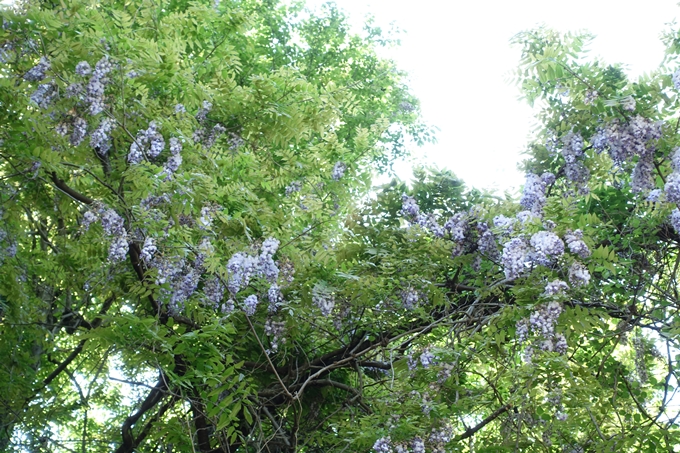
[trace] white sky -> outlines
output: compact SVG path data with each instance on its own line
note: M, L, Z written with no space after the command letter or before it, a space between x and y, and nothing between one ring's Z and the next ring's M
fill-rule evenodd
M519 51L509 47L509 39L518 32L543 24L561 31L586 30L596 35L589 54L603 57L607 63L628 63L628 73L635 76L658 67L665 50L658 37L679 14L677 0L618 1L610 0L572 0L568 1L536 0L443 1L439 0L337 0L337 4L348 13L352 22L359 24L368 13L373 14L377 24L386 28L392 21L405 32L401 36L402 45L387 54L409 73L412 90L420 100L425 120L439 128L438 143L416 151L420 162L426 161L452 170L471 187L516 190L525 177L516 169L534 122L531 109L518 99L519 90L508 82L509 74L518 64ZM401 165L398 172L403 177L410 177L409 165ZM323 4L323 0L306 0L311 8Z

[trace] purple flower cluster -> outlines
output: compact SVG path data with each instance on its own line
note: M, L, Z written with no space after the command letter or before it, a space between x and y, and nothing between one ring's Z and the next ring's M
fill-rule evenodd
M316 284L312 291L312 301L321 311L322 315L327 316L331 313L335 305L335 297L331 290L323 286Z
M552 173L546 172L541 176L531 173L527 173L526 180L520 200L520 205L537 215L541 215L546 199L545 190L546 192L546 185L553 181L555 177Z
M638 115L629 120L626 124L617 119L613 120L604 127L599 129L595 135L591 138L591 142L594 148L599 152L606 150L616 165L622 168L634 155L641 156L654 146L654 142L661 137L662 129L662 123L653 121Z
M271 346L269 350L266 351L269 353L273 353L278 350L279 344L286 343L286 338L284 337L285 329L285 322L279 322L273 321L268 318L264 325L264 333L270 337L270 342Z
M272 259L279 246L279 240L272 238L268 238L262 243L260 256L252 256L242 252L235 253L226 265L230 275L227 286L232 294L237 294L240 290L248 285L252 277L261 277L272 283L276 281L279 274L277 263Z
M115 210L99 205L95 205L92 210L84 213L82 225L87 230L92 223L99 221L106 235L112 237L109 249L109 260L113 262L118 262L124 259L128 251L128 235L124 225L124 220Z
M43 56L36 65L24 74L24 80L33 82L42 80L46 77L46 72L51 68L51 64L47 58Z
M146 157L153 158L157 157L165 148L165 140L158 130L158 126L155 121L151 121L147 130L139 130L135 139L130 146L130 147L127 159L131 164L138 164Z
M489 227L485 222L479 222L477 225L479 236L477 243L479 253L493 261L497 261L500 256L495 236Z
M563 355L567 350L566 336L555 332L555 328L558 318L562 311L562 306L557 302L553 301L540 307L536 310L527 318L518 321L516 328L517 341L523 342L528 339L530 330L537 336L536 341L541 350L549 352L557 352ZM524 359L526 363L530 363L534 350L532 346L528 345L525 349L525 355ZM551 284L561 289L563 282L557 280Z
M675 229L676 233L680 234L680 211L678 208L674 208L669 217L670 222L673 228Z
M216 275L207 280L203 287L203 291L205 296L212 306L216 308L219 308L224 296L225 288L221 281Z
M525 270L528 259L529 248L524 240L520 237L516 237L507 242L504 246L501 259L502 264L504 268L504 272L507 279L517 279Z
M675 203L680 203L680 147L674 149L674 153L671 157L671 164L674 171L667 177L664 191L668 202Z
M74 146L78 146L83 140L87 134L87 122L82 118L77 117L73 122L73 131L70 138L70 143Z
M553 281L546 284L544 291L544 295L552 296L560 294L569 289L569 287L566 282L561 280L557 279Z
M145 240L142 248L140 254L142 261L148 265L150 265L157 250L154 238L148 236Z
M579 229L572 232L568 230L565 236L565 240L570 251L570 252L578 255L584 259L590 256L591 252L586 243L582 240L583 236L583 232Z
M426 349L424 352L422 352L419 358L420 362L424 369L425 368L429 368L434 362L435 364L435 357L433 353Z
M407 196L406 194L402 194L402 208L400 214L408 218L413 221L417 218L420 212L420 209L414 197Z
M504 216L505 215L499 215L494 217L493 222L494 226L499 232L502 236L506 236L512 233L516 219Z
M340 180L343 176L347 168L347 165L343 162L337 162L334 167L331 175L332 179L336 181Z
M250 295L245 298L245 299L243 303L243 309L244 313L248 316L252 316L255 312L258 304L258 299L256 295Z
M529 318L529 326L533 332L546 338L551 338L555 333L555 325L559 316L562 311L562 306L557 302L553 301L534 311Z
M410 310L414 309L417 305L420 299L420 295L419 292L411 288L407 288L401 292L401 296L402 306L407 309Z
M184 302L196 291L200 277L200 273L195 269L189 268L188 271L184 272L181 279L178 279L173 286L173 290L171 298L170 297L169 307L173 312L178 313L184 309Z
M589 272L585 266L581 262L575 261L571 266L569 270L569 279L570 283L574 286L584 286L588 284L591 277Z
M455 242L463 242L467 234L469 228L468 217L466 213L460 212L450 217L444 225L444 229L451 235L451 239Z
M374 443L373 448L374 452L379 453L393 453L391 445L391 440L389 436L380 438Z
M112 66L107 57L105 56L96 63L94 70L86 88L86 96L85 101L89 106L90 115L96 115L104 110L104 93L105 87L109 82L107 75L112 69Z
M655 185L654 180L654 173L655 169L654 160L654 148L648 148L639 154L638 160L633 170L631 178L631 188L633 192L640 193L640 192L644 193L654 189Z
M268 311L271 313L277 312L281 305L283 301L283 296L280 287L275 283L269 287L267 294L268 299L269 303Z
M75 69L75 73L80 76L85 76L90 75L92 71L91 67L88 62L84 61L81 61L76 65Z
M111 139L110 134L116 124L113 119L107 117L102 119L98 127L90 134L90 145L99 155L104 156L107 154L111 147Z
M233 132L228 133L228 137L227 141L229 150L234 151L241 147L245 144L245 140L238 134Z
M672 75L672 82L674 86L677 90L680 90L680 69L679 67Z
M302 187L302 183L299 181L292 181L291 184L285 187L285 192L286 196L288 196L292 195L292 194L300 191Z
M564 242L554 233L546 231L541 231L534 234L530 239L530 243L534 250L532 257L535 262L542 265L549 265L557 258L561 257L564 252Z
M40 84L34 92L30 96L31 101L35 103L39 108L43 109L47 109L57 95L57 88L55 84L50 82L44 84Z
M169 177L175 173L179 168L182 162L182 155L181 157L182 145L178 138L174 137L170 139L170 152L171 154L164 165L164 169L163 173Z

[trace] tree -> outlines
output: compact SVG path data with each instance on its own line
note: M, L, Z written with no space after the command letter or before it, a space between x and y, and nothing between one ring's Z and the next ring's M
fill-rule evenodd
M0 356L9 358L0 372L0 443L6 451L226 452L621 451L674 451L677 447L677 269L680 226L676 106L680 73L673 73L680 35L668 34L669 57L660 71L630 84L619 67L582 59L580 52L587 38L539 29L516 37L524 52L517 78L528 101L540 104L542 125L525 164L528 176L520 202L468 189L451 171L417 170L411 187L396 180L370 194L370 175L406 152L405 143L430 139L399 71L374 51L384 38L370 27L363 39L349 33L342 13L330 5L320 17L305 17L302 7L267 1L93 3L75 0L31 4L2 14L0 106L6 119L0 126L2 233Z

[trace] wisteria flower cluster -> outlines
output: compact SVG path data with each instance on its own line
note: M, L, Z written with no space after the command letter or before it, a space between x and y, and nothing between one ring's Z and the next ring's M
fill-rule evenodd
M92 210L86 212L83 217L82 226L87 230L92 223L99 221L106 235L112 238L109 249L109 260L114 263L122 261L127 254L129 241L127 232L124 226L124 219L114 210L101 205L95 205Z
M549 352L556 352L560 354L566 353L568 347L566 337L562 334L554 332L557 320L563 309L560 303L552 301L534 310L528 318L524 318L516 323L516 337L519 342L526 342L529 338L530 332L535 335L535 339L532 343L537 345L539 349ZM530 362L533 351L533 345L527 345L525 352L525 361Z
M268 353L275 353L278 349L280 344L284 344L286 342L285 333L285 322L280 322L274 321L270 319L267 319L264 325L264 332L270 339L270 349L267 350Z
M98 127L90 134L90 145L99 155L104 156L108 154L108 152L111 148L111 139L110 134L116 125L115 120L107 117L102 119Z
M156 121L150 121L148 129L139 131L136 136L130 147L127 160L132 164L139 164L145 157L153 159L157 157L165 148L165 140L158 130L158 125Z
M656 141L661 137L662 131L662 123L653 121L638 115L637 115L625 123L618 119L613 120L598 130L596 134L590 139L593 147L596 151L601 152L606 150L616 165L623 168L628 161L634 156L638 156L644 154L648 149L653 147Z
M96 115L100 113L105 109L104 98L105 87L110 81L107 75L113 68L107 56L105 56L99 60L96 64L86 88L86 94L85 101L89 106L89 111L91 115Z
M401 291L401 299L403 307L409 310L416 308L421 297L420 293L416 290L412 288L408 288Z
M376 440L372 448L375 453L425 453L426 449L426 442L421 437L417 436L406 442L394 444L389 436L385 436ZM427 441L432 452L443 453L446 445L453 439L453 429L447 425L439 429L433 429ZM410 446L411 450L407 447Z
M327 316L331 313L335 305L335 296L331 289L319 284L314 286L312 293L312 301L321 311L322 315Z
M540 231L531 236L530 243L533 248L534 248L533 259L536 263L548 266L557 258L561 257L564 252L564 243L555 233L547 231Z
M584 259L589 257L591 254L591 252L587 245L583 240L583 233L580 229L573 231L567 231L564 237L570 252L576 254Z
M524 239L520 237L515 237L508 241L504 246L501 259L506 279L515 279L521 276L526 269L526 266L529 262L528 255L530 248Z
M664 191L667 201L674 203L680 203L680 147L674 150L671 162L673 170L671 174L667 177Z
M337 162L334 167L331 174L332 179L336 181L340 180L343 176L347 168L347 165L343 162Z
M541 215L546 201L546 186L554 182L555 176L551 173L547 172L540 176L532 173L527 173L526 180L520 200L520 205L536 215Z
M34 82L43 80L46 76L46 72L50 69L51 65L49 61L46 57L42 56L37 64L32 68L24 74L24 80Z

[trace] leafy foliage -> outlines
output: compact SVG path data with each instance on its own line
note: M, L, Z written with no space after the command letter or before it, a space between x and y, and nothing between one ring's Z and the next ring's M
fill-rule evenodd
M0 42L0 107L6 120L0 126L0 202L2 206L0 304L0 357L8 358L0 373L0 447L7 451L395 452L452 451L677 451L678 256L680 154L675 116L680 76L675 71L678 37L668 34L669 56L663 69L631 84L620 69L581 58L587 36L561 36L544 28L516 36L524 51L517 78L528 101L540 107L542 125L525 164L528 176L520 203L466 188L450 171L418 169L411 187L396 180L371 193L371 175L406 153L405 143L430 139L399 71L375 52L386 40L370 26L363 38L350 34L343 14L330 4L319 17L308 17L302 6L265 1L95 3L66 1L25 4L21 9L4 11Z

